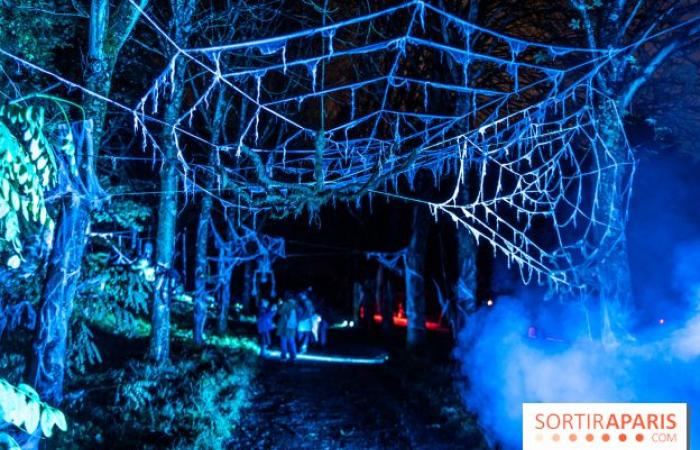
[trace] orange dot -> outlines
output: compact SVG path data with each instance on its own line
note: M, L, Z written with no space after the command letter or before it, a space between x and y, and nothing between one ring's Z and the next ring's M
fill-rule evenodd
M591 434L587 434L586 437L586 439L588 442L592 442L594 438L595 437Z
M619 435L619 439L621 442L625 442L627 439L627 438L626 434L623 433Z
M559 442L560 440L560 435L558 434L553 434L552 439L555 442Z
M641 442L645 439L644 438L643 434L640 433L636 435L636 440L637 442Z
M607 433L602 435L602 439L604 442L608 442L610 439L609 433L608 435Z
M571 442L575 442L577 439L577 435L572 433L571 435L570 433L569 439Z

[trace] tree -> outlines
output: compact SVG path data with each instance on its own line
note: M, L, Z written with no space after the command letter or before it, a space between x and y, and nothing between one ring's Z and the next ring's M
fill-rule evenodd
M630 44L631 50L622 54L603 68L594 80L597 86L607 96L597 103L594 116L600 128L602 144L595 149L601 159L607 156L614 161L623 161L626 156L625 133L619 126L620 118L627 115L639 90L674 53L690 48L700 37L700 25L687 26L678 33L665 33L652 43L647 42L646 37L673 25L673 20L682 21L685 13L700 12L700 5L675 1L663 2L650 2L643 0L608 3L572 0L571 4L579 14L580 20L572 19L568 26L583 34L590 48L618 48ZM600 302L601 338L606 345L613 346L628 335L632 305L632 291L625 229L627 220L624 178L628 168L621 167L617 170L603 172L599 180L600 192L594 217L600 221L594 226L593 243L607 254L597 266L592 268L589 282Z
M108 0L94 0L91 4L89 26L88 61L84 69L85 86L90 92L85 94L83 105L85 120L84 132L85 146L79 158L77 174L72 175L65 170L63 176L68 177L74 189L65 193L61 201L61 212L56 225L40 306L39 321L33 347L32 378L40 395L51 403L60 404L63 396L63 385L68 328L77 284L80 278L81 266L90 219L90 211L96 198L95 168L105 129L107 106L103 99L109 96L114 68L121 49L131 33L139 16L139 10L133 7L129 0L122 0L112 14ZM141 0L142 7L147 0Z
M150 359L157 362L165 362L169 356L170 313L171 289L175 248L178 199L178 158L180 150L174 129L169 128L177 123L181 113L186 76L184 58L178 58L177 49L173 48L170 55L174 60L173 74L163 120L167 124L161 134L163 161L160 178L160 189L161 193L158 212L158 223L156 241L156 254L159 276L154 293L151 324L151 334L148 353ZM171 0L174 45L181 48L187 45L192 31L192 22L196 4L196 0Z
M412 348L422 345L425 339L425 281L424 276L428 237L430 225L430 215L425 205L417 204L413 206L411 227L412 233L405 259L406 308L407 324L407 347Z
M211 173L207 173L204 180L204 192L201 202L200 212L197 225L195 267L195 282L193 338L195 345L202 345L204 330L207 314L207 301L206 284L208 277L209 265L207 257L212 204L213 200L210 193L214 185L214 178ZM211 124L209 125L212 130L212 140L215 144L219 142L225 115L226 99L223 89L220 89L215 104L215 108ZM224 297L227 304L230 297L230 286L231 274L229 273L224 283L225 288ZM208 161L210 166L217 164L218 155L216 150L211 150ZM219 330L221 331L221 317Z

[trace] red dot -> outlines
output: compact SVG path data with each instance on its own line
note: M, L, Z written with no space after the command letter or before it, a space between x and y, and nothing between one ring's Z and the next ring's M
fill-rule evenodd
M586 437L586 439L588 442L592 442L594 438L595 437L591 434L587 434Z
M619 435L619 439L621 442L625 442L627 439L626 433L625 435L624 433Z
M577 439L577 435L572 433L571 435L570 433L569 439L571 442L575 442Z
M636 435L636 440L637 442L641 442L645 439L644 438L643 434L640 433Z
M604 434L602 435L602 439L604 442L608 442L610 438L609 434Z

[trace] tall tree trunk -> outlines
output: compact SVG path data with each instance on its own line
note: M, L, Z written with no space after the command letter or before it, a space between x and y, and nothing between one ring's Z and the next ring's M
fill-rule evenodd
M406 257L405 277L406 291L406 312L408 325L407 330L407 347L411 348L423 345L425 338L425 289L424 272L427 249L427 242L430 216L427 208L423 205L416 204L413 208L412 229L412 234Z
M212 204L211 191L214 185L214 177L207 173L204 178L204 192L202 197L200 215L198 221L196 241L195 272L195 283L193 337L194 345L202 345L207 315L207 296L206 287L209 269L207 255ZM218 95L213 118L210 127L212 134L212 142L217 145L220 139L221 127L225 110L226 100L223 87ZM214 167L218 161L217 150L211 149L208 160L210 166ZM229 281L230 286L230 275L228 275Z
M231 295L231 283L233 267L231 265L227 265L227 271L222 276L222 284L221 301L218 319L218 324L217 328L220 335L225 335L228 327L228 319Z
M161 170L160 185L161 196L159 205L156 250L158 278L153 296L150 344L149 342L148 356L152 361L163 362L169 358L170 307L172 284L172 276L176 239L176 220L178 201L177 147L172 128L166 128L163 133L163 142L161 147L163 151L164 162ZM174 84L172 94L167 104L164 119L166 123L173 124L177 119L181 108L183 97L184 71L184 59L178 59L175 65Z
M626 148L615 109L611 104L606 104L599 109L597 118L606 147L599 146L596 150L602 167L610 167L600 173L597 202L594 206L595 219L599 222L594 223L594 238L605 256L593 270L594 283L599 290L601 339L606 347L615 347L620 340L629 339L629 321L631 313L632 300L631 279L626 237L626 201L624 184L628 170L627 166L615 164L627 161Z
M86 146L77 148L77 156L79 179L70 174L70 168L61 163L61 177L66 179L67 191L61 201L61 210L54 233L53 244L48 261L46 278L41 297L39 318L33 343L33 352L30 370L30 378L41 398L50 404L59 405L62 401L66 360L67 342L74 299L81 273L81 266L90 220L90 205L94 194L90 189L94 184L91 143L92 139L89 121L83 131L83 139L75 139L76 143L82 142Z
M229 314L231 299L231 284L234 272L237 266L235 263L226 261L224 265L224 273L220 275L223 277L222 286L221 302L218 320L218 331L220 335L224 335L227 331ZM233 227L234 225L227 226L227 242L233 242L235 238L235 231ZM228 217L232 224L235 220L232 213L232 215ZM227 251L224 251L222 256L227 254ZM223 262L223 257L221 259Z
M383 331L388 332L391 328L393 324L394 308L394 293L392 285L392 281L390 277L386 277L383 288L383 293L381 306L383 313L384 317L382 325L383 325Z
M159 362L165 361L169 355L170 314L171 286L170 280L175 250L175 238L177 203L177 173L175 164L172 160L174 143L162 145L167 157L161 172L161 182L160 186L161 194L159 210L156 248L158 277L154 291L151 325L152 326L148 353L150 359Z
M456 228L457 251L457 266L458 270L456 284L454 290L456 305L455 317L453 322L456 326L456 331L460 331L465 325L468 318L476 309L477 270L476 261L476 251L477 249L475 240L468 228L460 226ZM467 173L467 181L460 187L460 191L458 197L458 203L462 205L469 203L469 194L468 185L469 179Z
M209 275L209 265L207 256L209 232L209 226L212 203L212 199L208 193L204 193L201 202L201 208L197 228L195 266L195 289L193 315L193 339L195 345L201 345L203 341L204 330L206 322L207 310L207 293L206 288Z
M76 194L68 194L63 202L59 225L54 235L55 243L59 244L52 249L48 263L46 279L41 299L39 320L33 346L34 354L32 372L33 384L43 400L51 404L61 404L63 397L63 387L67 342L74 299L81 272L81 265L89 223L89 209Z
M392 320L391 313L386 310L384 301L385 295L384 289L385 285L385 270L383 265L379 263L377 270L374 288L374 302L381 314L382 318L382 329L385 330L391 327Z
M81 131L83 148L77 148L77 158L79 179L71 179L72 189L62 201L62 211L56 222L53 245L50 253L40 306L40 315L33 347L30 376L43 400L58 405L62 399L68 329L72 312L73 302L80 276L80 272L90 221L90 209L95 183L96 163L104 133L107 104L92 94L86 94L83 100L83 108L85 116L85 128ZM111 80L115 63L123 45L135 26L139 13L128 0L122 0L112 17L110 26L109 0L92 0L89 25L87 61L84 71L85 86L89 91L108 98L111 88ZM147 0L139 0L140 7L145 7ZM62 176L67 176L65 167Z
M249 261L244 263L243 279L243 283L241 297L241 303L245 311L250 311L250 306L252 295L254 279L254 272L253 261Z
M178 151L175 130L167 125L163 130L161 146L164 160L161 171L160 182L161 197L159 207L156 249L157 267L159 274L153 298L151 326L152 326L148 353L148 357L155 362L165 362L169 357L170 311L174 274L173 266L176 240L176 221L178 202L178 174L177 170L178 160ZM182 107L186 65L184 57L178 57L175 62L171 79L170 94L165 109L164 119L165 123L172 126L176 123ZM175 44L182 48L186 46L192 29L191 20L194 12L195 0L171 0Z

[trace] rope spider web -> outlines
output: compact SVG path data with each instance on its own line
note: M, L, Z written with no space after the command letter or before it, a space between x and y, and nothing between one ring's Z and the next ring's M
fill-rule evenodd
M622 51L564 47L529 42L477 26L420 0L416 0L369 14L276 37L188 49L178 47L144 11L145 19L175 47L175 56L134 109L134 124L144 132L144 143L151 141L148 114L155 114L171 88L177 59L182 59L189 78L186 109L171 127L187 186L221 198L228 197L253 209L291 211L339 200L352 201L377 195L426 203L434 214L447 214L459 226L467 227L478 241L483 239L519 267L525 281L546 279L558 286L581 287L576 272L604 255L593 246L593 227L615 235L612 199L606 215L599 204L609 197L599 194L602 176L622 179L623 198L628 194L634 163L628 144L622 160L609 150L595 122L601 104L614 111L614 104L593 86L593 77ZM442 202L420 200L400 193L402 179L412 184L417 171L431 171L435 179L455 184L451 196ZM234 111L221 126L233 130L222 143L212 143L200 126L210 110L211 98L224 90ZM195 163L187 142L217 153L215 166ZM215 189L204 189L196 180L200 172L216 178ZM459 195L462 188L472 195Z

